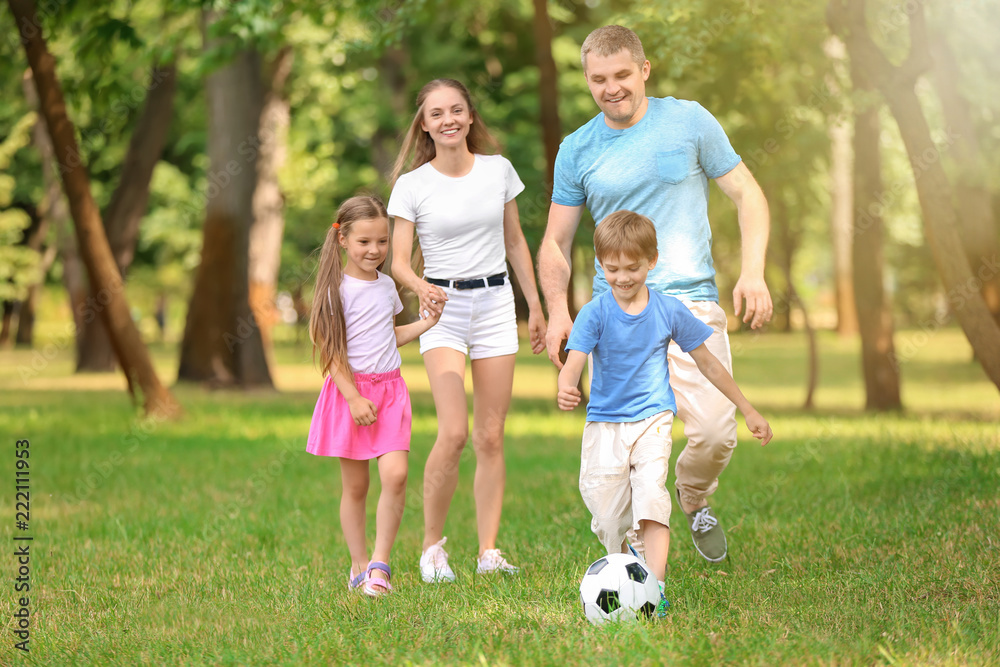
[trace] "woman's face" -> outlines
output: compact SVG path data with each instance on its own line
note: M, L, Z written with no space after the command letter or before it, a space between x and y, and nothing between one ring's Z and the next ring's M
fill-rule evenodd
M464 145L473 122L470 108L461 92L449 86L442 86L429 93L425 99L423 117L421 121L421 128L427 132L438 148L459 146Z

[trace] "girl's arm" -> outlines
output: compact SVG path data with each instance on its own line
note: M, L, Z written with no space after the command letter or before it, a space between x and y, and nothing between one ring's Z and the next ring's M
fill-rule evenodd
M768 423L751 405L737 385L732 376L704 343L690 352L690 356L694 359L703 375L731 401L732 401L744 416L747 426L756 439L760 439L762 446L767 444L772 439L773 434Z
M532 353L538 354L545 349L546 324L536 283L530 252L519 221L519 214L516 202L513 199L505 204L503 221L506 255L514 271L529 308L529 331Z
M416 294L418 298L421 315L425 313L431 313L439 316L448 297L439 286L432 285L416 275L411 266L415 227L414 222L395 216L392 240L392 274L396 281Z
M434 314L433 312L427 311L431 313L422 319L408 324L395 327L396 343L398 348L416 339L440 320L440 313Z
M557 403L560 409L568 411L573 409L581 402L581 393L578 386L583 369L588 356L579 350L568 350L567 359L558 376L558 388Z
M337 388L347 401L355 425L366 426L375 423L377 416L376 407L374 403L360 394L354 382L353 374L348 370L342 369L338 366L332 366L331 371L331 378Z

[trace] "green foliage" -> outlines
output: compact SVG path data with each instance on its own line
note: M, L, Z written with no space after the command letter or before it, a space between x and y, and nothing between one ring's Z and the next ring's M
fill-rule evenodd
M19 300L25 297L30 286L38 282L38 267L40 259L38 253L22 244L24 233L32 223L29 215L21 209L11 208L17 179L10 173L10 167L15 154L30 142L31 131L37 119L36 113L27 114L18 121L0 144L0 301Z

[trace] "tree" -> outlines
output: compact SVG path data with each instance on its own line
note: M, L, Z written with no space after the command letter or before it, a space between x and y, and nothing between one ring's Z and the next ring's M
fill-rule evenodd
M996 273L995 258L983 258L974 266L970 265L962 242L960 225L954 205L953 191L940 160L940 151L932 139L930 128L915 90L916 81L930 66L925 19L922 5L909 15L910 49L901 65L893 65L868 33L864 0L832 0L829 14L834 30L845 40L851 60L863 65L866 74L885 99L897 123L911 162L924 221L925 235L932 250L937 269L946 291L948 301L987 376L1000 390L1000 329L980 293L983 277Z
M99 316L107 328L114 349L133 396L138 395L147 414L170 416L179 414L180 407L168 390L161 384L131 316L122 280L105 234L99 211L91 194L89 179L80 157L73 126L66 113L65 102L55 69L55 59L49 52L41 31L41 25L34 3L29 0L8 0L37 86L40 107L54 147L76 232L79 249L85 263L90 281L97 293L88 314Z
M256 167L260 145L259 128L263 100L260 55L253 47L238 45L235 54L207 77L209 178L202 253L189 306L181 352L178 379L241 387L273 386L264 350L260 329L253 317L249 300L249 254L250 232L254 220L253 199L257 181ZM205 10L202 23L206 51L234 46L232 41L220 38L219 15Z

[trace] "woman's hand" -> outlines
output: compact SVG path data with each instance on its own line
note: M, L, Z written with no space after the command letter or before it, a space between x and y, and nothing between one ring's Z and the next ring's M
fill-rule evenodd
M540 303L534 307L529 309L528 330L529 328L529 340L533 354L537 355L546 349L546 337L547 327L542 307Z
M425 317L425 313L430 313L439 318L444 308L444 303L449 299L441 287L429 283L424 280L420 280L414 291L418 298L421 318Z

